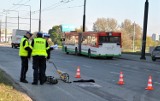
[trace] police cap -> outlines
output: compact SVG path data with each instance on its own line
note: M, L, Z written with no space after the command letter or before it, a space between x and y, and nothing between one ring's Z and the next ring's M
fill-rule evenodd
M40 32L38 32L37 35L37 37L42 37L42 33Z
M26 33L27 35L28 33L31 37L32 35L33 34L28 31Z
M49 38L51 36L48 34L44 34L44 37Z

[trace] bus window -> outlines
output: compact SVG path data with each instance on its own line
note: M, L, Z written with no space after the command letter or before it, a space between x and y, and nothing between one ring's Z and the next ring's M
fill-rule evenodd
M67 36L65 40L65 44L70 45L72 45L79 42L77 40L76 37L77 36Z
M92 36L91 40L91 44L92 46L96 46L96 37L94 36Z
M75 36L75 44L78 44L78 36Z
M89 46L90 45L91 45L92 42L91 41L92 36L88 36L87 38Z
M96 37L94 36L88 36L88 45L92 46L96 46Z
M76 40L75 36L72 36L70 41L71 45L74 45L75 44L75 40Z
M106 36L100 36L99 39L99 45L103 45L101 44L104 43L108 42L108 37Z
M86 45L87 43L87 37L85 36L83 36L83 40L82 44Z
M69 44L70 37L68 35L65 40L65 44Z
M96 39L97 41L96 36L83 36L83 40L82 44L85 45L97 46L96 45Z
M109 42L113 43L117 43L117 45L120 45L120 37L110 37L109 40Z

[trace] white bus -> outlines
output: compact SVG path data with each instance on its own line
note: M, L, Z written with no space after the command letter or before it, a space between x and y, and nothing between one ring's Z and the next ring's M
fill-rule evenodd
M89 57L106 57L110 58L117 57L121 56L121 46L122 48L121 39L121 33L119 32L85 32L81 33L75 32L68 32L66 33L65 34L65 39L63 43L63 51L67 53L67 54L72 53L76 54L76 55L80 54L85 55Z

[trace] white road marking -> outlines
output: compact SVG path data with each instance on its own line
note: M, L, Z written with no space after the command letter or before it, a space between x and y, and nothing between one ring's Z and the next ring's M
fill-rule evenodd
M160 72L155 72L159 74L160 74Z
M122 67L133 67L130 65L125 65Z
M148 71L149 71L151 70L145 69L143 70Z
M81 65L88 68L93 68L91 66L87 65Z
M68 63L72 61L63 61Z
M96 87L98 88L103 87L95 83L82 83L84 84L80 83L76 85L79 85L77 86L84 87Z
M118 64L113 64L116 65L120 65Z
M111 72L109 73L119 75L119 73L115 72Z
M117 80L112 80L112 82L115 82Z
M160 86L160 83L158 82L154 82L155 84L159 84Z

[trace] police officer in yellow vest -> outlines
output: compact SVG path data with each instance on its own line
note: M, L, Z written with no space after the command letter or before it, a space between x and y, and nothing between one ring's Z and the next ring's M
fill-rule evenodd
M33 65L33 71L34 69L33 75L34 79L33 77L33 83L31 84L36 85L38 84L38 77L40 80L40 84L42 85L44 84L46 80L45 75L45 69L46 61L47 53L47 49L49 49L48 44L46 40L42 38L42 33L38 32L37 34L37 38L35 38L33 39L31 44L32 48ZM40 73L40 77L37 76L39 76L38 73Z
M26 80L26 74L28 70L28 59L29 59L31 55L31 51L32 51L30 47L29 40L29 38L33 35L29 32L26 32L25 36L21 39L19 51L19 55L21 58L21 71L20 78L20 82L27 83L29 82Z
M53 49L53 47L50 47L48 40L49 40L50 36L49 34L44 34L43 38L44 36L44 40L45 38L50 48L47 50L47 55L48 53L47 60L51 59L50 58L50 53Z
M47 51L47 55L48 55L46 59L49 60L50 58L50 53L53 49L54 48L50 47L48 40L50 37L50 35L48 34L43 34L44 39L47 41L49 48ZM46 70L46 64L45 66L45 72Z

